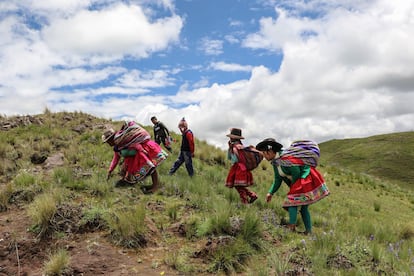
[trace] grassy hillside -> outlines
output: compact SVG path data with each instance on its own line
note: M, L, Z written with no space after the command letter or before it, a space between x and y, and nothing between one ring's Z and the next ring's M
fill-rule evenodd
M357 139L334 140L319 144L322 154L321 158L323 163L330 164L334 166L342 167L353 172L367 174L383 180L390 181L398 184L405 188L414 189L414 132L402 132Z
M225 188L224 183L229 167L225 152L197 139L194 163L195 177L189 178L183 166L172 177L167 174L179 151L179 143L173 143L174 152L158 169L162 188L154 194L144 195L139 187L149 185L150 180L131 186L115 187L116 176L106 181L106 170L112 157L112 149L100 141L104 126L110 124L117 128L123 122L112 122L81 113L51 113L47 111L39 116L14 118L0 117L0 210L0 275L124 275L363 275L410 275L414 273L414 194L412 190L399 187L388 181L361 174L339 162L338 150L343 148L341 141L322 143L323 160L320 168L332 195L310 207L313 225L313 234L308 236L290 232L286 229L287 213L280 207L288 188L283 185L270 203L265 203L265 196L272 182L273 170L265 160L253 173L256 183L252 188L260 197L251 205L241 205L236 190ZM413 160L412 155L399 150L400 159ZM303 231L303 224L299 215L298 228ZM173 137L179 141L181 137L174 132ZM371 139L366 147L375 147Z

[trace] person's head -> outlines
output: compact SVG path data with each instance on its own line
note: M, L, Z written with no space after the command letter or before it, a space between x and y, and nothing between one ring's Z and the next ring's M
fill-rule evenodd
M183 133L188 129L188 125L184 117L180 120L180 121L178 125L179 130L180 128L181 133Z
M115 133L114 129L110 128L110 129L105 130L101 138L102 138L103 143L107 143L111 146L114 146L114 139Z
M151 118L151 122L154 124L156 124L158 121L156 117L157 116L152 116Z
M230 138L230 142L240 141L241 139L245 139L244 138L242 135L242 130L238 128L231 128L230 131L230 133L226 135L226 136Z
M262 152L264 156L265 159L270 160L274 159L277 153L281 151L283 147L283 145L277 142L275 139L271 138L267 138L265 139L256 145L256 149Z

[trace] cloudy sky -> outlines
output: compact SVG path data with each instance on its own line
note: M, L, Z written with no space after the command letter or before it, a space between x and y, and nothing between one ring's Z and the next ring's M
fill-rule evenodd
M0 2L0 114L8 116L43 113L46 108L53 112L64 111L80 111L100 117L125 120L132 119L144 125L151 125L150 117L155 115L172 130L178 132L177 123L184 116L197 137L214 145L225 148L227 141L226 135L231 127L242 128L246 144L255 144L264 138L274 137L285 145L297 139L312 139L319 142L335 139L362 137L385 133L414 130L414 1L400 0L340 0L332 1L310 0L100 0L11 0Z

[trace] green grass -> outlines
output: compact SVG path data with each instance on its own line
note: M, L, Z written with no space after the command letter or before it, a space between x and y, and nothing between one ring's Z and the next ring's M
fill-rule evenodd
M338 140L333 140L320 144L321 152L321 163L345 168L353 172L367 174L385 180L394 182L406 188L414 190L414 170L411 169L414 158L414 131L409 132L405 132L380 135L365 138Z
M68 252L64 249L61 249L50 255L48 260L45 262L44 267L44 271L45 275L63 275L68 268L70 263L70 257Z
M190 179L183 165L173 176L168 176L168 170L178 156L180 135L171 133L178 142L173 144L174 152L158 169L161 186L159 191L152 195L143 195L139 185L150 185L150 178L135 186L115 188L116 174L107 182L105 175L112 156L112 149L100 141L102 126L109 123L117 127L123 122L111 122L82 113L52 113L47 111L41 115L42 125L21 126L0 134L0 178L4 184L0 184L0 211L5 211L16 203L23 205L30 216L34 229L41 233L49 231L50 220L61 202L70 201L72 206L83 209L79 223L82 228L92 227L101 231L116 246L131 248L153 246L147 242L154 237L150 227L156 227L160 235L159 241L172 251L165 256L164 263L181 273L197 273L228 274L242 272L248 275L294 275L303 271L316 275L407 275L414 273L414 222L412 218L414 211L413 173L409 166L414 162L413 133L399 133L367 138L329 141L321 144L322 157L320 168L332 195L309 207L313 223L313 235L305 236L287 231L283 225L288 219L288 214L281 206L287 191L286 184L282 186L270 203L265 203L265 196L273 180L273 171L268 162L263 161L253 173L256 184L251 187L260 197L253 205L242 205L236 190L227 188L224 184L230 165L225 158L225 152L196 139L196 155L194 159L195 176ZM38 172L30 161L31 154L42 151L65 154L64 166ZM192 255L205 245L209 239L218 245L198 259ZM180 235L171 233L168 228L179 225L185 231ZM71 130L82 124L91 126L80 133ZM299 215L298 230L305 230Z

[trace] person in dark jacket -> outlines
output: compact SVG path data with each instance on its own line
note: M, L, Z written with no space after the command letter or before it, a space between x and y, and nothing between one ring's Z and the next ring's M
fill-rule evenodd
M163 144L166 149L170 152L172 152L171 143L171 139L169 131L167 127L154 116L150 118L152 123L153 123L154 139L155 140L157 144L161 145L161 143Z
M188 125L185 119L186 118L182 118L178 125L179 129L182 134L182 139L180 151L178 158L173 165L169 171L169 175L173 175L182 164L185 163L186 170L191 178L194 174L194 172L192 163L192 159L194 156L195 147L194 142L194 136L192 132L188 127Z

